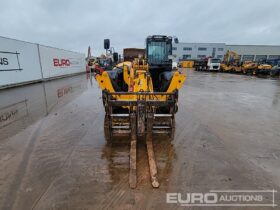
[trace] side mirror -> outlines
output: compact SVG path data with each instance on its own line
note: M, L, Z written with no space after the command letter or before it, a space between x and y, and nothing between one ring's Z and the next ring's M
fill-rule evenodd
M114 62L118 62L119 56L117 52L114 52L113 54L113 58Z
M179 42L178 38L176 37L175 36L174 41L177 45Z
M104 39L104 49L108 50L110 47L110 39Z

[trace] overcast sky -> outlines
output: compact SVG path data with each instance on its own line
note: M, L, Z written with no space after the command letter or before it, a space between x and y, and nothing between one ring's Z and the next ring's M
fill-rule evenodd
M127 47L144 47L144 41L147 35L157 34L174 35L178 37L180 42L220 42L230 44L265 44L280 45L280 0L254 0L250 1L240 0L139 0L0 0L0 36L8 37L81 52L86 52L88 44L92 46L95 56L103 51L103 38L111 38L111 46L120 51Z

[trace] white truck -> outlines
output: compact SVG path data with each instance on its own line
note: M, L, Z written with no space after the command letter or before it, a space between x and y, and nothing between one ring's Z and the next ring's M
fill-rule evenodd
M220 71L220 66L221 60L216 58L208 58L207 65L207 70L212 71Z

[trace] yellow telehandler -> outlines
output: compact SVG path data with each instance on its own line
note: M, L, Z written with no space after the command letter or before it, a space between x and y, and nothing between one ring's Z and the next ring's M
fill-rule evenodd
M114 136L125 135L130 135L130 168L129 183L131 188L135 188L137 183L136 168L136 154L137 138L141 136L145 136L149 163L152 187L159 188L159 182L157 176L157 170L155 157L153 149L152 137L154 133L168 133L171 137L174 133L174 126L175 114L178 109L177 105L178 99L178 91L184 83L186 76L182 74L176 69L172 68L172 37L159 35L147 36L146 43L146 53L145 58L141 57L137 58L132 62L125 61L116 65L112 70L105 70L99 67L96 63L90 68L93 68L95 77L102 91L103 104L106 112L105 116L104 125L105 136L108 141L112 140Z

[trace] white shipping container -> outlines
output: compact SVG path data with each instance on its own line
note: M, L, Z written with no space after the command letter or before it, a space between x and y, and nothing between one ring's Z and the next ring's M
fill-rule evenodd
M13 85L15 84L41 80L42 76L40 67L38 51L38 45L26 42L16 40L3 37L0 37L0 86Z
M67 75L69 75L81 72L85 72L85 54L78 53L50 47L44 46L39 45L39 50L41 59L42 71L44 80L45 79Z

